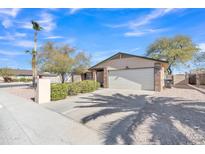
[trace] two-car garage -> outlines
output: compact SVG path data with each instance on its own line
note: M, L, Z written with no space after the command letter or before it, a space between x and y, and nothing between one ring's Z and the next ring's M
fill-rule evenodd
M90 68L90 70L92 74L93 79L101 83L102 87L107 88L120 89L124 89L141 90L162 91L164 86L164 70L168 67L168 63L167 61L159 60L147 57L138 56L125 53L117 53L109 58L97 64Z
M154 90L154 68L142 68L138 69L132 69L114 70L109 70L108 73L108 82L109 88L121 89L125 89L144 90Z

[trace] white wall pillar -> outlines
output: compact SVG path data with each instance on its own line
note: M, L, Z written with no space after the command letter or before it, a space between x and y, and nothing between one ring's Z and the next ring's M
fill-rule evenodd
M50 86L50 80L48 79L38 79L37 82L36 94L35 101L40 104L43 103L51 102L50 101L50 89L51 91Z

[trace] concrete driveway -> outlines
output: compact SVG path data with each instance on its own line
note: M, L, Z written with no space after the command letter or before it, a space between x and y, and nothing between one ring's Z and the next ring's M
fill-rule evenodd
M103 142L103 144L205 144L205 99L204 94L199 91L191 90L187 89L183 94L189 95L194 94L202 95L201 100L193 99L186 99L190 97L183 96L179 97L176 94L168 95L166 91L162 93L157 93L145 91L140 91L107 89L103 89L92 93L69 97L65 100L44 104L43 106L68 118L70 118L80 123L93 130L98 132L99 137ZM175 93L176 89L172 88L168 93ZM181 92L185 89L177 89L177 90Z
M55 112L53 112L27 99L17 96L8 93L8 91L4 89L0 89L0 144L18 144L16 145L23 144L57 144L102 144L96 131L93 130L71 119L65 117Z

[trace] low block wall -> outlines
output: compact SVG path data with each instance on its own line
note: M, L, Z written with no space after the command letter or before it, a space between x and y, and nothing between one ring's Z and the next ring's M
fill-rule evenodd
M173 76L173 84L176 85L185 85L186 83L186 79L185 81L186 77L185 79L185 74L177 74Z
M199 77L200 85L205 85L205 74L199 74Z

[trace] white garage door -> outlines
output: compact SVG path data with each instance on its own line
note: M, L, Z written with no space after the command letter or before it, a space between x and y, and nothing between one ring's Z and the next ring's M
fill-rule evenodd
M109 86L110 88L123 89L127 89L144 90L154 90L154 69L152 68L146 68L142 69L135 69L121 70L117 70L109 71L109 79L108 77L109 82Z

